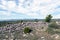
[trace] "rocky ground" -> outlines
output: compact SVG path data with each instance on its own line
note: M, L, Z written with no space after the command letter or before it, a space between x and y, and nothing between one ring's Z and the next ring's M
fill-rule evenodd
M56 40L60 40L59 37L60 39L60 36L56 34L52 35L48 34L49 33L44 31L46 31L48 27L48 23L42 22L25 22L21 23L11 24L9 24L3 27L0 27L0 40ZM32 32L28 34L24 34L23 30L24 30L25 27L30 27L32 30Z

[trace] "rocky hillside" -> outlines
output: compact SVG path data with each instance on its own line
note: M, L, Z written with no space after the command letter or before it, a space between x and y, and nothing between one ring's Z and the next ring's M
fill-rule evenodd
M44 22L23 22L21 23L9 24L3 27L0 27L0 40L54 40L53 37L52 38L50 34L47 34L49 33L44 31L46 31L48 27L48 23ZM25 34L23 31L25 27L27 27L31 28L32 32L30 33Z

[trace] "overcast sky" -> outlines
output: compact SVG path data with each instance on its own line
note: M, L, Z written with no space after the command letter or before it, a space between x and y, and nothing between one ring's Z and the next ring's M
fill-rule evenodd
M60 18L60 0L0 0L0 20L14 19L43 19L47 16L46 15L50 14L54 17L53 18L59 19L57 18Z

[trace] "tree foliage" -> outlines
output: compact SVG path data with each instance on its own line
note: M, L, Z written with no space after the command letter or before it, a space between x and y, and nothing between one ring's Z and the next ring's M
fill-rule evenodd
M38 22L38 19L35 19L35 22Z
M50 13L46 18L45 21L47 22L51 22L52 17Z
M21 24L23 21L24 20L20 20Z

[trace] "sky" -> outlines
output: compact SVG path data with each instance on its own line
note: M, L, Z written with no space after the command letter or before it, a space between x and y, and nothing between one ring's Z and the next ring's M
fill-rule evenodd
M53 19L60 19L60 0L0 0L0 20L4 20L15 19L44 19L47 15L51 14L53 17Z

